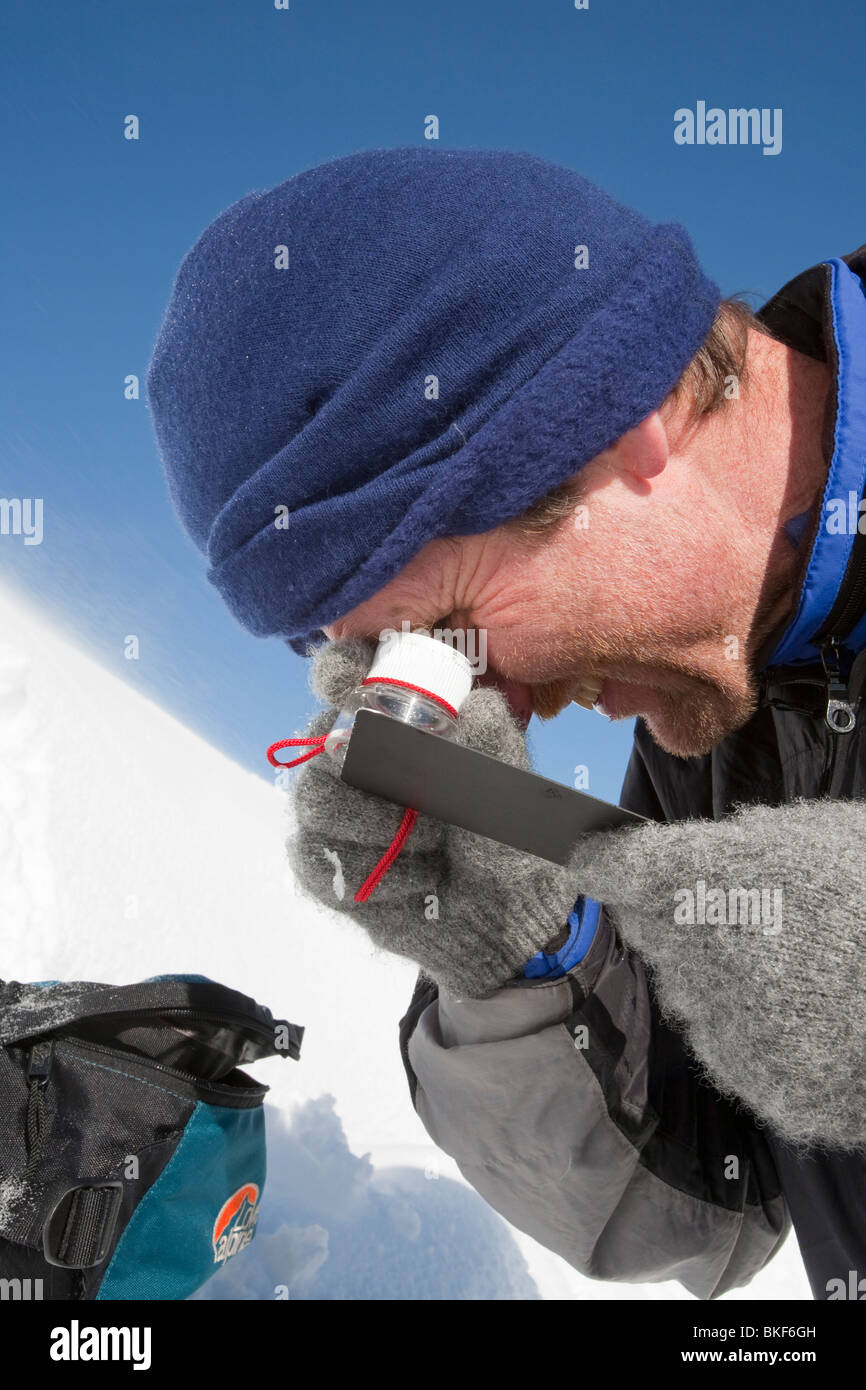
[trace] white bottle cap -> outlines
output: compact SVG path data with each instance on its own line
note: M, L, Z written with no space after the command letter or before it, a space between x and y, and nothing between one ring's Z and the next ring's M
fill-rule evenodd
M444 641L419 633L395 631L381 640L366 680L377 678L396 680L419 688L436 696L458 711L472 687L473 673L471 664L464 654Z

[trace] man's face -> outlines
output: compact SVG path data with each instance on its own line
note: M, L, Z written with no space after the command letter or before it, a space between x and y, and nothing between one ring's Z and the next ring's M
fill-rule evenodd
M617 445L586 466L580 476L581 490L574 514L542 537L526 537L509 524L480 535L432 541L383 589L324 630L330 638L359 635L378 638L382 629L412 626L486 629L487 672L478 683L499 685L524 727L532 713L550 719L576 697L590 704L599 691L599 707L613 719L642 715L659 745L679 756L704 753L749 718L755 707L755 688L748 661L757 635L785 611L786 580L766 591L764 557L759 562L740 518L730 514L705 478L674 459L648 481L621 467Z

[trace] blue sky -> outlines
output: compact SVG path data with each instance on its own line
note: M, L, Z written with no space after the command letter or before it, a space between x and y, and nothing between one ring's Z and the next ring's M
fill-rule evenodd
M655 220L684 223L705 268L725 293L750 290L757 305L804 266L851 251L866 239L862 96L866 19L857 6L796 1L718 6L677 0L661 5L593 0L580 12L568 1L477 0L292 2L285 12L268 0L155 0L139 5L11 2L6 7L2 48L4 248L1 266L7 335L2 376L2 496L44 498L44 539L38 547L0 535L2 571L123 680L129 680L243 764L268 776L264 747L302 723L312 706L303 661L277 641L256 640L237 626L204 578L204 561L180 529L170 508L145 402L124 400L124 377L144 374L178 264L204 227L245 192L272 186L321 161L364 148L422 143L424 116L438 114L441 146L522 149L570 165ZM539 771L570 783L577 763L590 766L590 791L615 800L628 754L632 727L572 708L546 727L533 722L531 739ZM770 157L754 146L675 145L674 110L698 103L783 109L783 149ZM140 117L141 139L123 140L123 119L130 112ZM127 634L139 637L139 660L123 657Z

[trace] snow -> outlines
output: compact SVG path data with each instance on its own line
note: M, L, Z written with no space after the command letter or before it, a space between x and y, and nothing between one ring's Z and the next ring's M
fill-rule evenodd
M678 1283L626 1285L589 1280L498 1216L463 1180L453 1160L435 1148L412 1108L398 1047L397 1026L410 998L416 971L407 963L377 951L357 928L295 893L283 848L291 802L286 792L240 767L82 652L10 589L0 589L0 956L4 978L131 982L164 973L199 973L243 991L306 1029L300 1062L278 1058L257 1063L252 1072L271 1087L267 1102L269 1173L256 1240L196 1295L216 1299L690 1299ZM810 1299L808 1285L793 1235L777 1258L748 1287L725 1298Z

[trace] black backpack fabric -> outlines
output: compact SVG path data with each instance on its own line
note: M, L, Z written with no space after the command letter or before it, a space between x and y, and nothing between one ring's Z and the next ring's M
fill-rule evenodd
M304 1029L273 1016L251 998L200 976L173 975L122 986L86 982L0 983L0 1295L5 1298L90 1299L184 1299L253 1239L266 1172L263 1099L267 1089L239 1068L269 1055L298 1058Z

